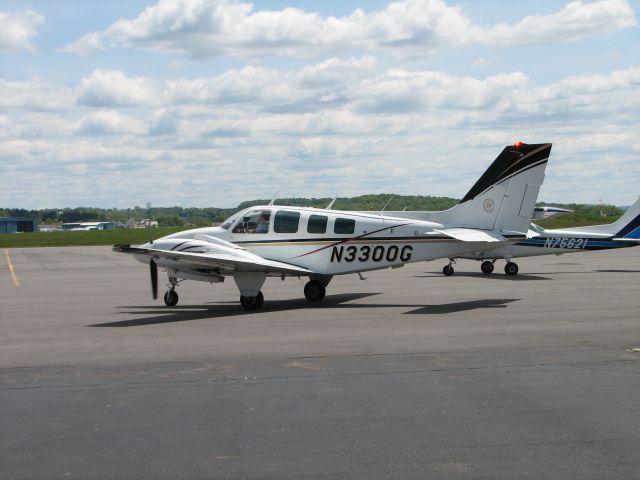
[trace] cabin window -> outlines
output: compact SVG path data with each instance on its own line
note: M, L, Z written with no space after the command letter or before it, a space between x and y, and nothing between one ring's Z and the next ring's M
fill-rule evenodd
M298 230L299 221L300 217L300 213L291 211L279 211L275 214L274 229L275 233L296 233Z
M324 234L326 231L328 217L320 215L310 215L308 222L307 229L307 233L320 234Z
M353 234L355 230L355 219L336 218L334 228L334 234Z
M269 210L253 210L255 211L250 211L244 214L236 226L233 230L233 233L240 233L263 234L268 233L271 213Z

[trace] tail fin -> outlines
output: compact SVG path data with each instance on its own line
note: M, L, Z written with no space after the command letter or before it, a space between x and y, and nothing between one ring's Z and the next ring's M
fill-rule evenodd
M522 142L517 142L512 146L507 146L494 161L458 204L449 210L441 212L433 212L430 219L447 224L503 232L514 232L525 233L530 223L539 191L544 179L544 174L552 145L549 143L528 145Z
M532 218L539 190L544 180L544 174L552 146L550 143L528 145L522 142L516 142L513 146L506 146L485 172L458 204L448 210L430 212L418 211L384 212L388 215L401 218L410 218L440 223L449 226L490 230L500 233L526 233Z
M574 230L584 232L599 234L608 234L618 238L635 239L640 239L640 197L618 220L610 224L596 225L584 227L575 227L562 230Z
M623 215L623 216L611 225L616 225L616 228L621 228L616 232L616 236L624 238L636 239L640 239L640 197Z

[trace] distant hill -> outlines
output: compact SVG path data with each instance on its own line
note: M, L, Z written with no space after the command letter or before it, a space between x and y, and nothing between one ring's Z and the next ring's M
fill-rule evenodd
M126 209L106 209L87 207L33 210L0 208L0 216L10 216L36 218L40 224L88 221L111 221L124 223L131 218L141 219L146 218L157 220L163 226L203 226L222 221L238 211L253 205L263 205L269 203L270 199L257 199L243 202L235 208L227 208L209 207L205 208L163 207L153 207L145 208L138 206ZM379 211L383 208L387 211L412 210L423 210L434 211L447 209L458 203L458 199L447 197L419 196L408 196L389 194L372 194L353 197L341 197L336 200L332 208L338 210ZM575 212L537 223L548 228L585 225L611 222L623 214L623 209L612 205L598 205L542 203L538 205L550 205L570 209ZM275 205L306 206L324 208L333 200L328 198L284 198L276 200Z

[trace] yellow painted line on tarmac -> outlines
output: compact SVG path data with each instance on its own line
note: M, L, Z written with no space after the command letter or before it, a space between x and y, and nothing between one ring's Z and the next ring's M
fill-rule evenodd
M16 274L7 249L5 249L5 255L7 260L7 264L14 284L16 287L20 287L21 285L18 279Z

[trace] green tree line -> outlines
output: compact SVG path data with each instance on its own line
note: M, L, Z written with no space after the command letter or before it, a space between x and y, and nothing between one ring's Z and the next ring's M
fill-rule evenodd
M137 207L122 209L115 208L107 209L87 207L33 210L10 208L0 208L0 217L24 217L37 219L40 224L100 221L108 221L125 224L129 218L157 220L161 226L205 226L215 222L221 222L238 211L251 206L269 204L269 199L259 199L243 202L235 208L208 207L204 208L188 207ZM408 196L389 194L372 194L349 198L345 197L337 198L332 208L338 210L379 211L383 208L387 211L398 211L402 210L417 211L421 210L434 211L449 209L460 200L448 197L418 196ZM559 222L565 225L583 225L591 223L608 223L622 214L624 210L612 205L552 204L541 203L541 205L551 205L571 209L574 213L561 216L541 223L548 227ZM327 207L332 200L331 198L283 198L276 201L276 205L304 206L322 208Z

